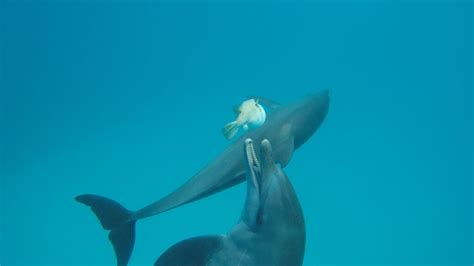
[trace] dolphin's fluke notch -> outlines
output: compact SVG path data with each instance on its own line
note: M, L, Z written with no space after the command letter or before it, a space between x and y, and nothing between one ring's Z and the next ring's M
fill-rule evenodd
M127 265L133 250L135 239L135 225L136 221L132 217L132 212L128 210L116 201L98 195L86 194L75 197L75 200L79 202L91 207L92 210L96 215L100 221L104 229L110 230L109 238L114 248L118 266Z

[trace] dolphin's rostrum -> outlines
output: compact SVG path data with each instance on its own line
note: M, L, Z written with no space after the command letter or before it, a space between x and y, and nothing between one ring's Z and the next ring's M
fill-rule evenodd
M226 235L204 236L188 239L175 244L162 254L155 263L155 266L208 266L235 265L258 266L262 265L285 266L302 265L305 245L305 225L301 207L293 187L279 165L275 164L272 155L271 143L266 139L261 142L260 157L256 154L251 139L246 139L244 148L247 183L247 197L240 221Z
M127 265L133 249L135 238L135 221L152 216L211 195L245 181L244 156L242 146L248 137L259 144L264 138L273 144L273 159L283 167L287 165L291 158L294 151L307 141L319 127L325 119L329 105L329 94L327 90L315 94L289 105L277 108L267 117L267 121L260 127L244 135L222 152L219 156L177 189L159 200L136 211L129 211L116 201L97 195L86 194L75 197L77 201L90 206L99 219L104 229L110 230L109 237L115 251L118 265ZM254 148L258 154L260 146Z

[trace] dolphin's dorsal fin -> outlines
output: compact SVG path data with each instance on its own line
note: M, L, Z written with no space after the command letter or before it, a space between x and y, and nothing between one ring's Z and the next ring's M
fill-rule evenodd
M262 96L254 95L248 95L247 98L249 99L253 99L258 100L258 102L264 105L272 110L274 110L280 108L282 105L278 103L277 102Z
M184 240L174 245L164 252L157 260L153 266L185 265L189 265L202 266L207 265L209 261L214 253L222 248L223 242L223 236L202 236L200 237L196 237Z

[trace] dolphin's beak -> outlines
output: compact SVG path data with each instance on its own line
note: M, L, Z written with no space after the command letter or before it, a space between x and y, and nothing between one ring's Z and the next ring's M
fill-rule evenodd
M268 139L264 139L261 143L261 157L260 155L261 161L261 167L260 165L261 171L263 171L273 169L275 165L275 162L273 158L272 146Z
M247 170L249 177L249 181L257 188L259 187L261 172L261 166L259 161L258 160L254 149L253 142L251 139L246 139L245 142L245 153Z

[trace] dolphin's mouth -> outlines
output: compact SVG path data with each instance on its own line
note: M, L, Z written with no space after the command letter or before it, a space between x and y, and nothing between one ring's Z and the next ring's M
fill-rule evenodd
M246 145L246 153L248 160L248 164L253 176L256 178L259 176L260 176L261 166L259 161L256 155L254 148L253 143L251 139L248 139L245 141ZM257 181L259 180L254 180Z

